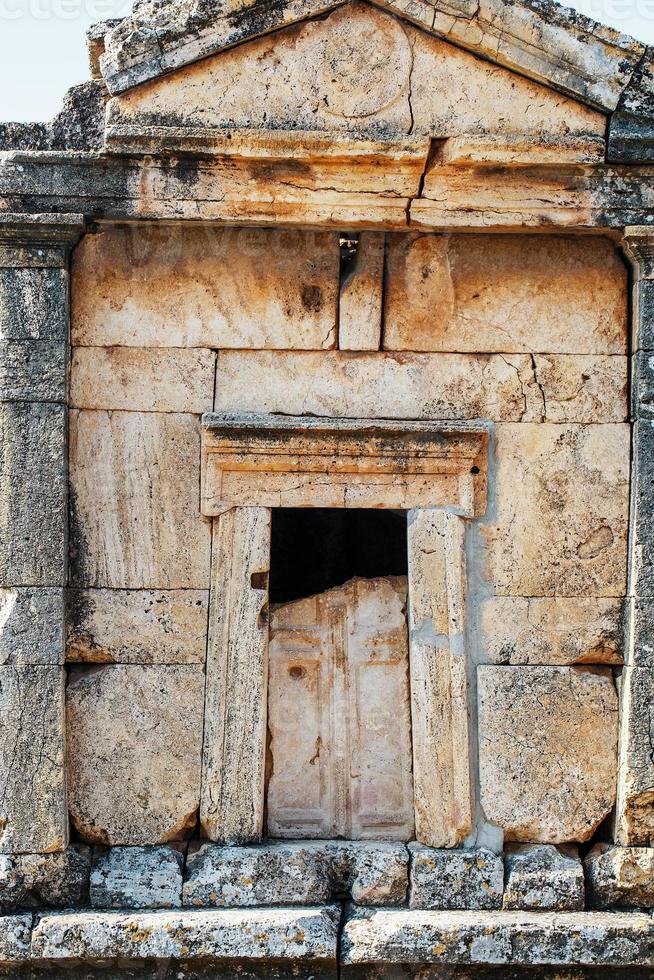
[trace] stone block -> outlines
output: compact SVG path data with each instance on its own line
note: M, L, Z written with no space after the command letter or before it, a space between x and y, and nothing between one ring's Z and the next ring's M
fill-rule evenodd
M567 965L579 968L596 966L611 970L599 976L620 977L619 969L630 966L643 967L654 965L654 934L651 915L634 913L539 913L498 911L480 912L476 911L354 910L347 915L342 937L341 959L344 966L382 963L393 964L448 965L467 980L463 967L494 966L498 977L512 976L499 968L505 965L523 968L522 976L537 977L539 967L555 967L547 980L568 980ZM578 973L570 980L581 980Z
M393 234L388 237L388 268L384 316L384 346L386 350L563 354L626 354L627 331L628 275L615 243L606 238L510 235L419 235Z
M12 340L0 339L0 401L25 401L65 403L67 395L68 351L65 341L23 340Z
M569 845L557 847L545 844L508 845L505 860L506 869L503 908L509 910L538 911L583 911L585 906L584 872L577 848Z
M208 592L204 590L119 590L93 589L89 590L69 590L67 596L67 629L66 658L68 662L135 664L204 664L206 657L208 618Z
M64 269L50 268L0 268L0 337L6 340L31 340L66 343L68 338L68 274Z
M130 589L207 589L209 584L210 526L199 514L200 436L198 420L189 415L170 414L74 411L70 412L70 472L72 507L71 530L72 585L83 587Z
M58 667L20 666L1 666L0 671L0 757L3 761L0 777L0 854L24 853L29 854L61 851L66 847L68 831L64 761L64 670Z
M71 818L80 838L91 843L111 845L143 845L169 842L189 834L195 826L199 804L203 717L204 674L201 668L192 666L113 666L71 670L66 699L69 803Z
M456 354L335 352L319 354L310 352L222 351L218 354L215 411L263 412L352 418L423 419L514 421L546 421L550 410L556 421L591 422L620 421L626 417L626 358L567 355L548 357L549 368L539 377L531 356L523 354Z
M342 274L339 304L338 340L339 349L355 351L367 350L378 351L381 345L385 237L384 233L362 232L358 238L355 254L344 276Z
M402 904L405 900L408 882L408 853L404 845L387 843L323 841L289 842L269 842L247 847L221 847L206 843L188 857L183 893L184 906L233 907L317 904L337 900L347 891L357 904L375 906Z
M621 730L616 828L615 837L616 843L633 846L654 846L654 755L652 749L654 742L654 670L650 667L627 667L622 672L620 687L621 699Z
M501 908L504 883L504 863L502 857L487 849L467 850L431 849L418 844L410 844L411 859L409 905L411 909L431 909L446 910L467 909L488 910Z
M133 909L148 909L173 908L181 906L183 854L169 847L94 847L93 864L90 879L90 902L92 907L104 909L118 908Z
M326 349L335 346L340 259L338 234L300 229L231 228L208 223L185 228L178 224L165 227L141 223L109 229L85 237L73 256L71 341L78 346L184 347Z
M64 586L66 579L66 534L67 512L66 453L66 411L63 406L50 404L0 404L0 488L0 523L11 531L0 549L0 586Z
M35 961L142 959L197 961L292 960L336 963L340 906L327 906L319 909L196 910L125 913L116 911L54 914L43 916L35 927L32 938L32 954Z
M588 840L613 807L616 793L618 701L612 675L608 668L526 667L484 667L478 669L481 804L487 819L501 828L508 841L559 843Z
M216 355L212 350L154 349L142 349L130 347L77 347L72 350L70 405L79 408L156 412L201 413L211 411L214 389Z
M632 598L627 600L629 612L631 619L631 631L630 642L627 653L629 666L654 668L654 598L649 598L636 599Z
M22 915L0 916L0 964L5 965L27 963L31 958L31 945L32 915L27 913ZM6 976L19 976L12 967Z
M654 537L651 532L652 516L654 509L654 427L651 419L637 419L633 424L632 492L632 539L630 578L632 595L654 598Z
M628 425L574 426L524 425L497 425L496 430L496 453L495 506L489 510L488 519L479 527L485 557L485 575L497 595L547 597L613 597L625 594L626 585L629 485L630 432Z
M514 596L500 596L482 600L479 611L480 639L484 658L493 664L510 665L527 665L622 664L624 650L624 605L622 600L615 599L571 598L529 598Z
M614 907L654 909L654 848L636 847L623 848L604 843L596 844L584 860L590 907L597 909L609 909Z
M641 279L634 287L634 310L633 314L634 330L634 342L633 346L634 350L654 351L654 278Z
M0 908L4 913L18 909L49 907L66 908L84 906L88 903L91 850L84 845L73 844L60 853L40 854L7 855L0 857Z
M45 589L41 588L0 588L0 665L32 665L55 666L64 664L64 590L60 588Z

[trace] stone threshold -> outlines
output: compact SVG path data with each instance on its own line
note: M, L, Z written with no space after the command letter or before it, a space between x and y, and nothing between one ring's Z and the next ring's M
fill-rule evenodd
M245 970L282 963L299 965L293 976L302 976L305 966L313 976L336 976L337 969L378 964L538 967L610 967L614 969L654 967L654 916L641 912L520 913L512 912L431 912L400 909L372 910L334 904L320 907L158 911L154 912L71 911L49 914L26 914L0 917L0 971L29 967L42 969L114 964L116 974L132 965L171 961L192 966L243 964Z

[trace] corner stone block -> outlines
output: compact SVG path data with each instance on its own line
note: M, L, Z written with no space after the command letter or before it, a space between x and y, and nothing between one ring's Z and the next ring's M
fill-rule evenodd
M68 779L71 818L80 838L90 843L110 845L143 845L173 841L189 834L195 827L200 794L200 764L202 747L204 674L198 666L109 666L93 668L76 668L71 671L66 696Z
M0 588L0 665L15 666L22 665L61 666L64 662L64 590L60 588L45 589L31 588Z
M536 911L583 911L585 906L584 872L577 848L573 845L557 847L545 844L529 845L509 845L505 856L506 874L503 908L507 910Z
M59 404L0 404L0 527L6 529L0 547L0 586L64 586L66 573L67 482L66 473L66 408Z
M67 398L68 350L66 343L62 341L18 340L7 340L3 338L0 341L0 401L21 401L65 403Z
M68 343L68 273L62 268L0 268L0 336L5 340L21 341L25 340Z
M92 907L107 909L114 908L147 909L173 908L181 906L183 853L170 847L95 847L93 857L93 865L90 878L90 902Z
M91 863L91 848L76 844L59 853L45 854L6 855L0 858L0 908L3 912L14 911L18 909L50 907L65 908L84 906L88 904Z
M411 857L410 888L409 904L411 909L455 910L459 909L480 910L501 909L504 883L504 867L503 858L487 849L469 850L452 850L427 848L412 843L410 847Z
M525 667L482 667L478 668L479 730L479 752L481 803L487 819L504 830L505 840L540 843L560 843L588 840L614 806L616 791L618 710L617 695L609 668Z
M654 848L631 847L627 848L617 847L601 842L595 846L585 859L584 864L588 885L590 906L595 909L624 908L654 908Z
M64 756L64 670L57 667L19 667L1 666L0 671L0 805L0 854L24 853L28 854L60 851L65 848L68 836Z
M616 828L616 842L623 845L638 846L654 846L654 669L650 667L628 667L623 670L621 681L621 731Z

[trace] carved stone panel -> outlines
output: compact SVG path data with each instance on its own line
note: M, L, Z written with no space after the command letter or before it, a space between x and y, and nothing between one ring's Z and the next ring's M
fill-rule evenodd
M271 771L268 792L268 835L285 838L411 839L414 832L407 627L405 615L407 583L402 577L376 580L355 579L342 587L279 607L272 615L269 657L269 718Z

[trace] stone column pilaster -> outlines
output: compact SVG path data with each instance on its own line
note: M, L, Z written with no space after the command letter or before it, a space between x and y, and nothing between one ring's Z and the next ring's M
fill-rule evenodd
M68 834L64 748L64 592L67 581L67 404L69 345L69 252L85 227L81 216L0 214L0 853L39 853L64 849Z
M626 229L623 246L633 270L632 381L631 417L633 426L627 640L621 686L621 724L616 841L624 845L654 845L654 227L632 227Z

